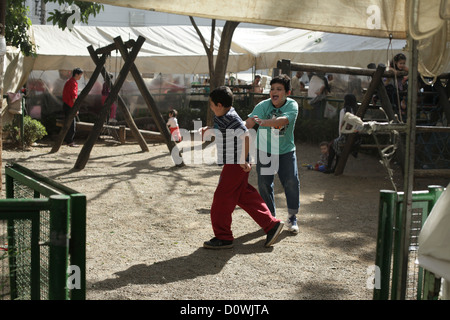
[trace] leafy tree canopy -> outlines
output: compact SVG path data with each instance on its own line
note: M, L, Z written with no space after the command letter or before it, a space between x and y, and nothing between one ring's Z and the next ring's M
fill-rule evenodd
M36 49L30 38L28 31L31 25L31 21L27 16L30 7L26 7L23 0L7 0L5 37L7 44L20 48L21 52L27 56L36 54ZM62 29L69 27L77 22L87 23L90 16L96 16L104 8L103 5L95 3L69 0L44 0L45 3L58 3L60 8L48 13L47 21L51 22L55 25L57 25Z

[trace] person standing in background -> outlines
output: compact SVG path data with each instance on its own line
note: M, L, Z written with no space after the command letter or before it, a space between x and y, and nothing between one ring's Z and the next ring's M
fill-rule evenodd
M78 95L78 82L76 82L82 78L83 72L80 68L75 68L72 72L72 77L68 80L66 82L63 89L63 93L62 97L63 103L63 108L65 119L67 119L70 113L76 99ZM68 146L73 147L78 147L74 142L74 138L76 131L76 121L75 117L74 117L69 129L64 139Z

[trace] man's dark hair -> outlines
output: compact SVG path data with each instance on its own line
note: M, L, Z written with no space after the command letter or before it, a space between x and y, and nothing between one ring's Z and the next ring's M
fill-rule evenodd
M73 68L72 77L74 77L75 75L82 74L83 74L83 70L80 68L75 68L74 70Z
M230 88L226 86L222 86L215 88L210 94L210 98L213 102L215 104L221 103L224 107L231 107L233 103L233 94Z
M291 79L286 74L282 74L273 78L270 83L270 85L277 83L282 84L287 92L291 90Z

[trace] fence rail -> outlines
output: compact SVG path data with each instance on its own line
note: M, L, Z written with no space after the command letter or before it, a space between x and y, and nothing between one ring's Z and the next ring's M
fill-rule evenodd
M418 238L423 225L434 205L445 189L440 186L429 186L427 191L412 191L412 206L411 219L407 219L412 223L406 228L402 228L401 224L403 211L402 209L404 196L403 192L398 192L387 190L380 190L379 214L377 244L375 265L379 268L380 273L379 286L374 288L373 298L376 300L396 300L403 296L407 299L434 299L426 289L434 285L434 278L430 273L425 271L415 263L417 257L418 243ZM403 237L408 244L408 261L403 262L407 264L407 276L406 283L403 283L401 275L404 269L400 259L404 256L401 245ZM403 231L407 228L407 232Z
M0 200L0 258L1 267L0 282L0 295L4 296L7 291L12 299L62 299L81 300L85 299L86 221L86 196L20 165L14 163L5 165L6 187L6 199ZM69 282L69 269L76 271L75 284ZM8 269L9 276L5 276L5 269ZM5 260L10 264L5 268Z

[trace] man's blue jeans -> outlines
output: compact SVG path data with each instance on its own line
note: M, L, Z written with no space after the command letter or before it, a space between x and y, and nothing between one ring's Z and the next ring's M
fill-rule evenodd
M297 160L295 151L280 155L276 155L266 154L265 152L258 150L257 161L258 186L259 192L263 199L266 203L273 216L276 216L276 207L274 199L274 176L277 172L281 183L284 189L287 203L288 212L289 216L296 215L298 212L300 205L300 184L298 176L298 171Z

